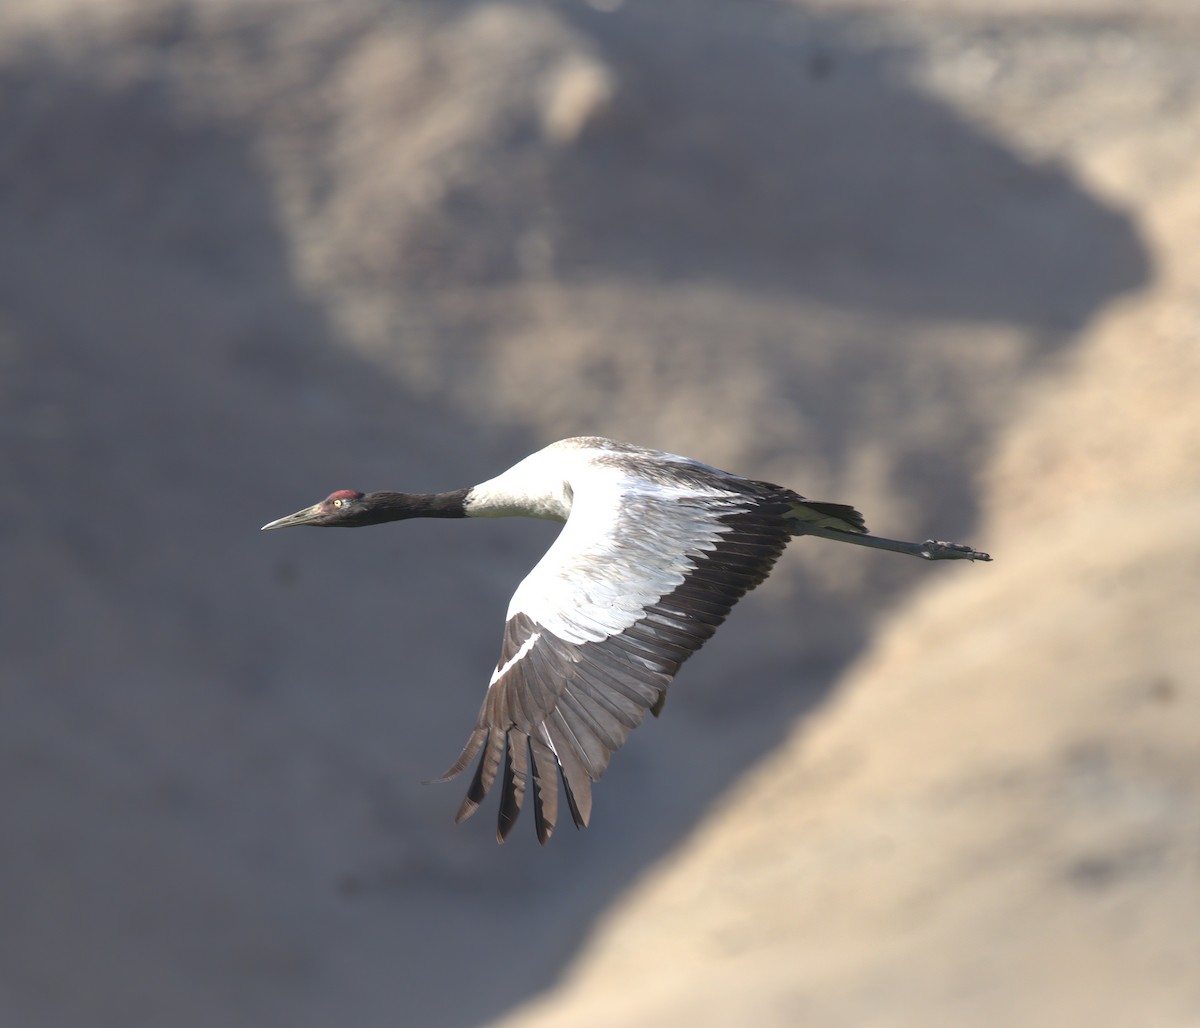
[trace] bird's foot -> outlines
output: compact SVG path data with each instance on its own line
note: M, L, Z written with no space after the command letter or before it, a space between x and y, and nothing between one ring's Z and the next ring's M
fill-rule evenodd
M951 559L962 559L988 561L993 560L988 553L977 551L967 545L944 541L930 540L924 541L921 545L920 556L928 560Z

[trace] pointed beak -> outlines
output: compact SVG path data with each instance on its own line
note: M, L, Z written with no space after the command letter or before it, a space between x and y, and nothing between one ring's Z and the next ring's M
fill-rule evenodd
M260 531L313 524L322 514L321 504L318 503L302 510L263 525Z

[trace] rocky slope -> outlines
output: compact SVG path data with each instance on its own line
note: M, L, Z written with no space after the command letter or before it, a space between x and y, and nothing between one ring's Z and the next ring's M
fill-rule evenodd
M1191 1025L1200 1017L1200 985L1193 968L1200 912L1200 766L1195 745L1200 716L1200 531L1200 418L1192 399L1200 381L1200 270L1191 241L1200 227L1200 193L1194 177L1196 88L1170 79L1159 64L1168 24L1110 27L1117 75L1082 78L1049 99L1037 78L1079 56L1078 25L1004 24L968 60L992 68L987 87L957 99L1025 146L1069 158L1081 177L1134 215L1152 250L1154 285L1098 316L1063 363L1027 384L987 466L982 534L1001 559L985 573L937 583L895 614L846 675L833 701L727 793L720 810L638 882L604 918L559 988L503 1023L514 1025L728 1023L852 1025ZM934 37L928 80L950 86L963 53Z
M903 8L708 4L286 3L281 0L32 0L0 6L0 480L5 496L0 813L0 1019L15 1025L359 1025L724 1020L733 1009L768 1023L1123 1023L1135 1007L1164 1024L1194 1022L1199 1004L1185 964L1197 912L1195 705L1197 378L1196 24L1183 2L1125 16L1096 0L1001 15L950 0ZM338 487L446 488L479 480L553 437L594 431L682 452L859 506L884 534L964 538L997 554L989 567L934 566L826 546L799 546L681 676L663 719L636 732L597 790L593 827L538 851L529 828L498 850L486 819L452 827L458 787L421 787L458 752L491 667L508 594L550 538L546 525L420 523L366 532L258 536L256 526Z

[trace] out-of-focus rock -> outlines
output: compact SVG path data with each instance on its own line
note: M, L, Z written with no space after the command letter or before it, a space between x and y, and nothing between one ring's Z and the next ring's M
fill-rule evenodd
M459 1025L493 1020L568 974L570 987L543 1010L582 1023L624 997L634 1014L710 1003L695 1019L719 1020L753 982L763 1021L858 1010L825 978L795 978L761 948L804 949L791 921L762 938L739 912L809 903L830 941L822 968L877 987L905 1023L956 1008L930 979L881 971L898 938L932 909L917 953L965 973L964 1004L1050 1017L1049 970L1008 1008L987 988L989 962L1024 972L1020 949L1107 973L1104 961L1068 940L1073 929L1138 924L1117 949L1165 1018L1186 1008L1187 991L1166 991L1189 898L1177 859L1193 809L1184 750L1190 655L1168 612L1185 612L1193 432L1196 55L1186 16L1121 20L924 15L867 7L851 17L787 5L513 3L236 0L32 0L0 4L0 486L8 500L0 541L6 585L0 618L0 819L0 1007L13 1025ZM507 597L552 537L546 525L419 523L356 533L258 534L256 526L338 487L440 489L479 481L552 438L586 430L658 445L861 507L882 534L963 538L997 553L988 568L930 566L834 546L798 545L680 677L663 718L637 731L597 789L593 826L538 852L529 829L498 850L484 818L453 827L457 788L420 786L458 751L490 672ZM703 886L677 918L695 937L656 953L653 983L613 979L608 939L667 936L640 911ZM752 840L764 875L785 871L772 894L708 877ZM1044 932L1018 901L1031 895L1052 914ZM767 832L760 796L789 822ZM977 931L989 903L1003 932Z

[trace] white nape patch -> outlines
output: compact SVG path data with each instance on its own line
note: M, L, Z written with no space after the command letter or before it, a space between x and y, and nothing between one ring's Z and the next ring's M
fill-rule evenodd
M534 453L499 475L471 488L464 504L465 513L471 517L499 517L522 516L564 522L572 508L572 494L566 479L578 461L548 448Z
M520 647L512 657L494 671L489 682L489 689L498 681L519 661L527 655L541 638L541 631L535 631Z

